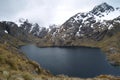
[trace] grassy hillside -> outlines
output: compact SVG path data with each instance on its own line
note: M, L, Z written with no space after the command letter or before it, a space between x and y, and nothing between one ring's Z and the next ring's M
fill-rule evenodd
M119 33L115 33L117 34L111 37L107 37L105 38L97 44L99 48L100 47L106 54L108 59L112 64L117 66L118 64L120 67L120 32L117 32ZM107 38L107 39L106 40L106 38Z
M43 78L48 77L52 77L53 75L48 72L49 71L42 69L44 68L41 68L39 64L35 62L30 60L18 49L19 47L19 46L27 44L25 41L25 43L18 39L7 34L3 34L5 35L0 36L0 80L33 80L34 77L39 77ZM32 36L31 37L32 39Z

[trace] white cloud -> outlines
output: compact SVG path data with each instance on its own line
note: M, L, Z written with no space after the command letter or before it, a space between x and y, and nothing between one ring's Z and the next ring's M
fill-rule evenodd
M118 5L119 0L114 0L114 2L109 0L25 0L21 2L21 0L19 0L18 3L21 4L22 9L22 10L16 12L16 14L14 11L14 16L8 15L11 16L7 18L7 19L12 20L18 20L20 18L26 18L30 20L31 22L35 23L35 22L39 23L39 25L47 27L51 24L60 24L64 23L67 19L79 12L83 12L90 11L94 6L106 1L107 2L111 4L114 4L116 1ZM16 4L16 1L14 0L13 5ZM4 5L0 5L0 7L4 7ZM16 11L17 10L17 6L12 6L15 7L16 7ZM6 19L2 16L0 16L4 19ZM25 4L23 5L22 5L23 3ZM5 13L7 12L2 12ZM8 2L7 4L9 4ZM9 9L9 6L8 7Z
M49 26L51 24L60 24L64 23L67 19L79 12L84 12L88 10L89 10L90 6L89 8L86 6L85 5L85 1L81 1L81 2L79 1L79 6L78 3L77 4L78 0L50 0L52 1L44 0L28 0L28 2L26 6L25 5L26 9L25 9L21 12L20 12L14 16L17 21L20 18L28 18L30 21L37 22L42 26ZM87 1L89 0L85 0ZM83 2L84 4L82 4Z

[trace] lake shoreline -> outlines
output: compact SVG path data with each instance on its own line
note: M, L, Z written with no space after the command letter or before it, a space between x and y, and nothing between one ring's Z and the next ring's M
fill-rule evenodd
M42 48L53 48L57 47L62 48L77 48L81 47L86 48L97 48L99 47L95 47L83 46L37 46L36 44L37 47Z
M91 47L93 48L90 47L78 46L61 46L57 47L59 46L56 46L52 47L43 47L40 49L45 49L43 50L47 49L51 48L49 49L54 48L58 50L59 49L63 49L63 50L70 48L68 49L72 49L72 48L77 50L78 51L77 49L80 48L93 49L101 49L99 48L95 48ZM29 48L30 50L26 50L31 52L28 52L28 55L31 54L32 51L30 51L32 49ZM43 54L47 54L46 53L50 55L48 52L51 52L49 51L47 52L42 52ZM106 54L105 56L105 60L108 61L106 57ZM50 50L55 52L57 51L54 50ZM36 53L37 52L34 52L34 57ZM59 51L58 54L54 54L57 55L59 55ZM37 53L37 58L39 56ZM76 54L78 53L74 52L72 53L76 53ZM37 45L32 44L35 46ZM42 62L38 63L41 64L41 63ZM33 48L34 50L34 47L31 48ZM40 48L39 46L38 48ZM85 51L87 51L86 49ZM56 59L55 61L57 61ZM43 68L45 68L44 66ZM28 46L29 46L29 45L28 44ZM66 49L64 49L64 48L65 48ZM35 51L36 51L37 50L35 50ZM83 49L83 51L84 51L84 50ZM89 51L89 50L88 49L88 51ZM61 51L60 52L61 54ZM70 50L70 52L71 52L71 51ZM70 54L70 53L69 52L69 54ZM96 53L95 52L95 54L96 54ZM104 53L103 54L104 56ZM49 57L50 57L50 56L49 55ZM35 58L36 60L36 57ZM39 57L39 59L40 59L40 58ZM62 60L62 59L61 58L61 60ZM101 60L101 59L100 58L100 60ZM42 61L42 60L41 59L41 61ZM54 61L54 60L53 59L53 61ZM89 61L88 60L88 62L89 62ZM93 62L94 62L94 61L93 60ZM59 63L59 62L58 61L58 63ZM49 69L48 68L48 70L49 70ZM66 74L65 73L65 75L66 75ZM37 48L36 46L35 49L36 47Z

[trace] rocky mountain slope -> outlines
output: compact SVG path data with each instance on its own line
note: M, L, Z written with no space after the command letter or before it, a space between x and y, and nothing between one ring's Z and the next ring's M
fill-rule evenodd
M58 45L59 41L66 42L66 40L70 39L70 40L77 38L81 39L82 38L84 37L89 38L96 41L99 41L104 38L104 37L108 31L110 31L115 25L120 23L119 19L120 17L120 15L115 13L120 13L120 9L119 7L115 8L106 3L102 3L102 4L95 6L91 11L84 13L78 13L73 16L65 22L65 23L58 27L57 25L52 25L48 27L50 28L40 27L37 23L33 24L28 22L28 20L22 19L19 20L20 24L19 22L19 27L24 29L25 31L26 32L38 37L42 39L48 37L53 40L50 41L56 44L54 45ZM117 15L111 18L112 13L113 14ZM59 38L59 40L55 40L57 39ZM63 43L62 45L64 45ZM65 45L67 45L66 43Z
M118 27L119 28L120 20L120 15L116 13L120 13L120 9L119 7L115 8L106 3L102 3L102 4L95 6L91 11L84 13L78 13L73 16L70 18L64 23L60 26L54 25L50 26L50 28L45 28L41 27L31 28L35 30L31 33L38 37L45 40L45 39L50 38L47 40L49 40L47 44L49 46L52 42L52 46L62 46L69 45L67 46L73 45L75 45L71 43L74 42L75 39L77 39L81 40L87 38L94 41L101 41L105 36L109 36L109 37L113 35L113 34L118 32L120 30L118 29L116 32L114 28ZM114 14L115 16L113 17L110 15ZM114 31L111 30L114 29ZM42 43L41 46L43 46ZM39 26L38 24L37 26Z
M67 38L71 38L70 37L74 39L74 38L79 37L77 38L81 38L85 37L96 41L99 41L104 38L104 37L107 32L108 31L115 25L113 24L118 24L120 23L119 18L120 15L117 15L117 17L115 17L116 19L113 18L113 20L108 20L104 18L110 14L111 13L115 13L113 12L118 11L120 14L120 11L119 10L114 8L106 3L103 3L99 5L93 8L94 9L90 11L85 13L79 13L73 16L69 19L62 25L58 31L59 32L55 35L57 35L57 34L61 36L58 36L66 40L66 38L69 39ZM111 17L110 15L109 17Z

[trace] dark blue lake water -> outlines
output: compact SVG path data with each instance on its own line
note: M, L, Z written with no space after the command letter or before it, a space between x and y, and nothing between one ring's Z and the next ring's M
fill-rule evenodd
M39 48L33 45L29 45L21 47L21 50L25 53L27 57L38 62L42 67L48 70L52 73L56 75L62 74L74 77L83 77L81 78L93 77L97 76L101 74L107 74L116 75L120 75L120 68L118 67L114 67L112 66L108 63L104 54L100 49L96 48L92 48L78 47L55 47L43 48Z

